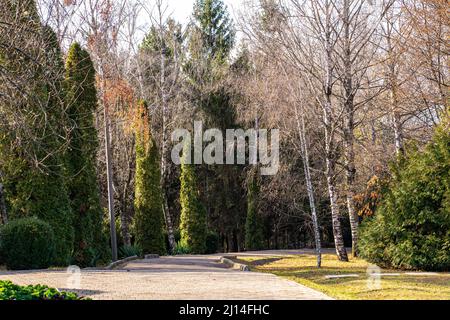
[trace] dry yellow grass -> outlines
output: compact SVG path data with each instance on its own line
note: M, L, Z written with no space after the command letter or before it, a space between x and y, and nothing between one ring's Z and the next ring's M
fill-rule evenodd
M323 255L322 269L316 269L316 256L307 254L282 258L238 257L241 262L248 264L253 271L266 272L290 279L304 285L323 292L334 298L341 299L370 300L450 300L450 273L441 273L434 275L408 275L397 270L382 270L381 273L401 273L401 276L381 276L380 288L375 288L368 286L370 278L366 271L370 264L361 259L351 259L348 263L338 261L335 255L327 254ZM345 275L348 274L358 274L359 278L349 278L327 279L326 275Z

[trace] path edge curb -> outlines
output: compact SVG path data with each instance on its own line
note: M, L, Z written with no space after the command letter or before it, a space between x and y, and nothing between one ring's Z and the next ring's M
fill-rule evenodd
M108 270L112 270L117 268L131 261L141 259L137 256L132 256L124 259L113 262L108 265L105 269Z
M243 272L249 272L250 270L249 266L245 265L246 264L237 263L232 260L229 258L222 256L219 258L220 263L225 265L229 267L230 268L236 269Z

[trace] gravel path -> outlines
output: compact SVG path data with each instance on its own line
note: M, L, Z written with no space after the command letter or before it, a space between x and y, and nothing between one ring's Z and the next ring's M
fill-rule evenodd
M20 285L35 284L44 284L64 290L69 290L94 299L109 300L144 300L148 299L163 300L202 300L206 299L229 300L244 300L248 299L261 300L304 300L329 299L326 295L291 281L286 280L271 274L248 272L242 272L226 268L218 262L217 254L212 256L187 256L165 257L158 259L132 261L120 269L111 271L101 270L82 270L80 278L74 277L64 271L34 271L12 272L0 271L0 280L10 280ZM291 254L283 251L282 255ZM80 288L75 290L70 288Z

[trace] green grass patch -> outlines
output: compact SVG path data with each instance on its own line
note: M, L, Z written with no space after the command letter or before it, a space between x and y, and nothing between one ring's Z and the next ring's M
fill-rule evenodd
M336 299L358 300L450 300L450 273L439 273L435 275L409 275L397 270L381 270L381 273L401 273L401 276L382 276L379 289L368 285L371 278L367 272L370 264L363 259L351 258L349 262L340 262L333 254L324 254L322 258L322 269L317 269L316 264L316 256L307 254L280 258L274 257L238 257L239 262L249 265L251 271L271 273L294 281L322 292ZM359 278L348 278L326 279L328 275L350 275L357 274Z

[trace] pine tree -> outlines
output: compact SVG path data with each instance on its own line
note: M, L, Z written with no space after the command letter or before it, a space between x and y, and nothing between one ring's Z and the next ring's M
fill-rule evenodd
M104 257L107 247L107 241L102 232L102 226L103 216L96 173L96 154L98 146L98 140L94 122L94 113L97 107L97 95L95 85L95 69L88 53L80 47L79 43L75 43L70 47L66 63L66 75L65 79L66 99L68 106L67 112L70 120L70 143L66 158L66 165L68 180L68 191L74 216L75 239L73 256L76 264L83 267L88 266L94 266L96 260Z
M136 164L135 187L135 213L133 223L133 227L136 243L146 253L165 255L166 253L164 233L164 220L162 196L162 191L160 185L160 172L158 151L156 144L151 136L146 103L140 101L139 108L140 119L137 120L138 124L136 130Z
M263 248L263 227L261 219L258 213L258 193L259 189L258 184L257 177L256 173L253 173L250 182L248 183L247 200L247 213L245 229L245 246L246 250L259 250Z
M180 198L181 211L180 222L181 243L189 249L191 253L198 254L202 254L206 252L207 223L206 218L206 211L199 198L198 189L194 166L190 164L182 163L180 181L181 181Z

